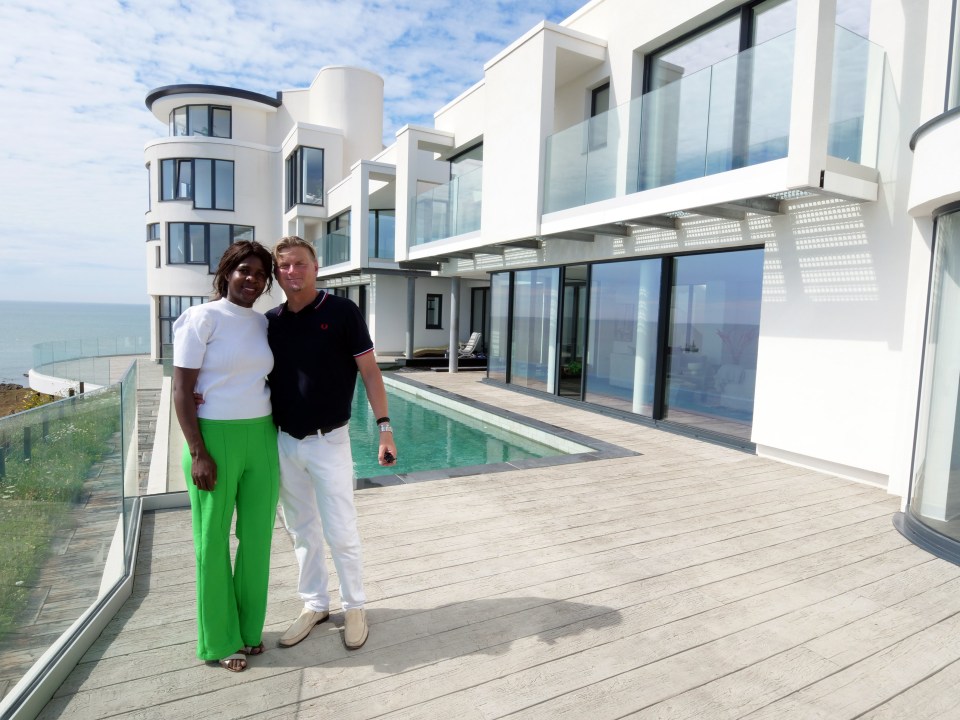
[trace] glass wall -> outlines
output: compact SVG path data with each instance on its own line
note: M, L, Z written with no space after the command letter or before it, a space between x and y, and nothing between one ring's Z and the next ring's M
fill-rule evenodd
M231 108L225 107L202 105L191 105L175 108L169 115L170 136L187 136L194 135L227 138L231 138Z
M196 208L203 209L234 210L234 161L202 159L165 159L161 161L160 196L161 201L192 199Z
M489 378L607 407L659 421L667 421L749 443L752 429L763 273L762 248L639 259L492 274Z
M514 278L514 292L511 327L510 381L515 384L549 392L554 392L557 365L556 358L559 295L559 268L516 271Z
M763 251L756 250L674 257L666 369L665 418L749 439L753 413L762 283Z
M911 514L923 524L955 540L960 540L960 212L938 218L929 298L927 335L925 348L910 505Z
M172 324L189 306L202 304L208 301L208 297L198 296L160 296L158 317L160 336L160 358L173 358Z
M488 377L506 383L507 377L508 346L510 315L509 309L510 293L510 273L499 273L491 275L490 298L489 338L484 340L488 349Z
M587 356L585 399L590 402L652 417L656 366L661 266L662 259L645 259L595 265L592 269L590 282L589 345Z

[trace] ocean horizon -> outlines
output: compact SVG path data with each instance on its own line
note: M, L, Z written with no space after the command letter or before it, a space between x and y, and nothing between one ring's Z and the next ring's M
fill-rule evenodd
M141 338L148 343L150 329L149 304L143 304L15 301L0 300L0 383L10 383L26 386L28 372L34 365L34 345L44 342L125 338Z

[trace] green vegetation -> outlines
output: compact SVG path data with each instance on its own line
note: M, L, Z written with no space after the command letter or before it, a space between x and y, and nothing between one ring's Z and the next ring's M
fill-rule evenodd
M47 558L52 539L57 530L62 530L70 509L81 498L84 484L90 469L108 449L110 437L119 430L119 395L106 392L93 396L81 396L61 404L48 406L0 420L0 446L3 452L3 475L0 479L0 639L14 628L29 599L29 590Z

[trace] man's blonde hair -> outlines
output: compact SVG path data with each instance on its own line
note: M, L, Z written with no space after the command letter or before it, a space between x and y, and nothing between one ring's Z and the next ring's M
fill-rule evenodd
M318 262L315 248L312 243L298 236L285 236L279 240L273 250L273 254L277 267L280 262L280 254L294 248L298 247L306 249L312 258L314 263Z

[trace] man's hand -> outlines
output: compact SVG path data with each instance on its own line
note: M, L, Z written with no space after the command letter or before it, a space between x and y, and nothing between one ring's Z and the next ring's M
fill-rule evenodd
M205 402L202 394L194 392L193 395L194 403L198 409Z
M378 457L379 464L382 466L394 466L397 462L397 451L392 432L382 432L380 435L380 441Z

